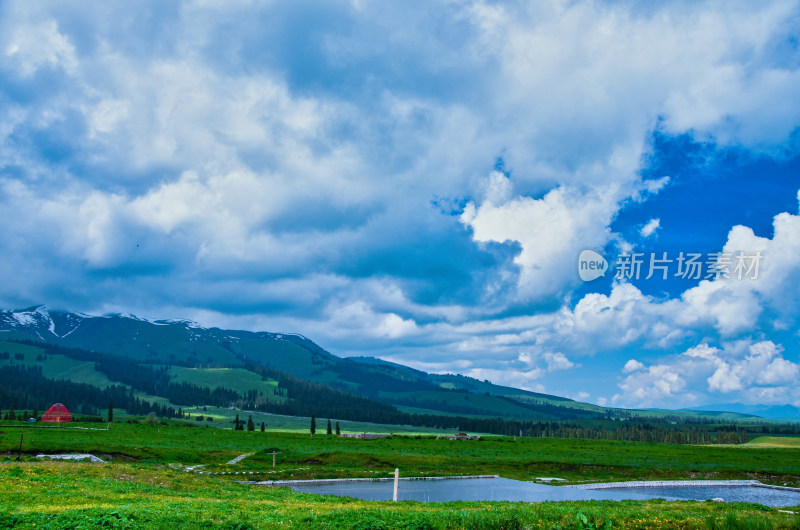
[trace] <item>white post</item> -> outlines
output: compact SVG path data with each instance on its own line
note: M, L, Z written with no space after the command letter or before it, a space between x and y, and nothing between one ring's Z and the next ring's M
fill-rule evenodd
M395 503L398 499L399 476L399 468L395 468L394 481L393 500Z

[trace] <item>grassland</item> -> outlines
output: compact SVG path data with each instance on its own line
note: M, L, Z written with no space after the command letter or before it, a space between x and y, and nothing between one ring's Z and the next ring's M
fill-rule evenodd
M210 427L223 428L230 428L237 414L242 421L247 421L248 417L252 417L254 422L259 426L263 421L271 432L306 432L310 425L310 417L289 416L253 411L242 411L230 408L205 406L184 407L183 411L192 417L183 423L190 425L197 425L197 416L201 415L205 418L211 417L213 421L205 423ZM449 431L419 426L393 425L343 420L332 420L334 429L337 421L341 427L342 432L357 433L367 432L378 433L398 433L414 435L419 434L441 434ZM325 433L327 418L317 418L319 432ZM180 423L176 421L172 423Z
M0 451L7 454L0 463L0 526L45 527L202 527L249 528L286 526L309 528L799 528L800 516L754 505L659 501L540 503L378 503L294 493L286 488L267 488L238 484L233 475L208 475L220 472L253 472L258 479L281 479L386 476L397 466L405 476L494 474L527 481L536 476L558 476L574 482L645 479L715 478L756 478L769 483L800 485L800 447L713 447L555 439L521 439L490 437L475 442L437 440L432 436L396 436L390 439L358 440L294 432L244 432L177 424L163 425L113 424L108 431L12 427L0 422ZM90 452L110 461L106 464L39 462L33 457L37 453ZM225 463L242 453L256 453L233 466ZM279 451L277 468L273 471L271 451ZM186 466L200 466L204 473L186 472ZM25 436L19 463L17 450L21 434Z
M236 529L273 527L378 529L383 528L510 528L796 528L797 517L750 505L733 506L714 503L668 503L664 501L634 502L584 502L528 504L518 503L453 503L434 505L406 502L396 504L368 502L295 493L285 488L265 488L241 485L230 481L189 474L167 468L147 468L128 465L46 464L13 464L0 470L0 525L34 528L148 527L201 528L211 527Z
M278 386L277 381L272 380L266 381L256 374L247 370L239 368L191 368L176 366L169 366L169 373L173 382L178 383L187 383L202 387L207 387L212 389L225 388L236 391L243 394L253 390L268 396L272 396L273 392Z
M762 447L791 448L800 449L800 438L790 437L760 437L750 441L747 446Z
M11 364L30 366L41 366L43 375L47 378L56 380L62 379L82 382L103 388L119 383L112 382L105 374L96 370L95 362L81 361L72 359L63 355L49 355L41 348L34 346L9 342L0 342L0 352L9 353L9 359L0 359L0 367ZM21 355L21 359L16 357Z
M747 446L700 446L545 438L485 437L476 442L437 440L431 435L399 435L391 438L371 440L345 439L324 435L324 420L319 420L317 436L294 432L239 432L228 429L210 429L189 425L150 425L115 424L107 431L89 431L58 428L27 429L1 427L0 451L16 450L20 434L25 434L23 450L33 452L87 452L125 456L149 464L206 465L209 470L226 468L225 463L239 454L253 452L257 455L240 462L236 471L265 471L272 458L265 454L275 450L282 452L281 462L287 465L278 470L276 478L336 478L368 476L400 468L404 475L456 475L497 474L509 478L529 480L537 476L557 476L573 482L674 479L758 479L767 483L800 485L800 449Z

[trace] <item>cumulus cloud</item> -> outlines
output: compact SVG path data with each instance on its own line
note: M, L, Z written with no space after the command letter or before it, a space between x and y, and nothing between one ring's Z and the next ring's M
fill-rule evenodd
M411 320L405 319L394 313L379 314L374 311L365 302L356 302L341 306L336 306L329 308L330 320L335 323L340 330L348 330L353 331L368 330L370 335L380 338L397 339L416 332L418 326Z
M749 339L722 344L719 348L702 343L688 349L679 355L663 357L658 363L648 366L638 361L628 360L622 372L627 374L618 385L622 391L613 397L612 402L629 406L649 406L669 398L673 405L687 406L701 404L697 401L704 396L708 400L719 402L721 396L737 392L746 399L757 399L771 403L797 400L797 393L793 384L800 372L800 365L783 358L782 348L770 341L753 341Z
M569 360L563 353L557 352L556 353L546 352L542 356L546 363L548 371L568 370L575 367L575 363Z
M537 381L544 376L544 371L538 368L531 370L524 371L505 368L472 368L464 372L464 375L481 380L488 380L501 385L537 392L545 392L547 388L541 383Z
M619 385L624 394L616 394L612 399L611 403L633 403L639 407L648 407L660 402L677 397L687 386L686 380L675 370L668 365L661 364L650 366L645 370L635 372L627 376Z
M543 198L518 197L511 199L508 190L511 185L508 178L496 172L492 178L492 187L504 190L503 194L494 191L478 207L472 202L468 203L461 216L461 221L472 229L474 241L481 243L493 242L502 243L512 241L520 244L521 250L514 260L520 269L518 287L520 294L526 298L542 298L553 295L576 283L576 273L563 265L575 259L582 248L602 248L610 238L609 224L618 207L620 197L614 188L584 193L572 188L557 188L548 192Z
M700 281L698 285L683 292L679 298L661 300L645 295L631 283L615 283L609 295L589 293L579 300L572 311L562 312L562 325L574 332L590 337L598 349L622 346L641 339L650 345L667 347L688 334L712 330L727 338L755 332L765 324L769 327L783 324L786 318L795 323L798 315L794 313L790 301L799 294L797 284L793 280L800 272L800 264L795 257L800 250L800 214L781 213L774 218L774 234L771 239L755 236L750 228L742 226L733 227L719 254L728 256L726 268L728 275ZM749 276L744 270L740 279L735 272L737 255L741 255L746 264L758 264ZM770 319L764 322L765 315L770 315Z
M637 371L643 370L647 367L642 363L634 359L629 359L626 363L623 369L624 373L636 372Z
M750 345L748 356L743 359L737 359L727 360L719 355L711 358L716 366L716 370L708 379L709 391L719 391L725 393L738 390L754 385L786 385L796 380L800 370L800 366L787 360L782 357L780 348L770 341L764 341Z
M766 145L790 134L798 120L800 105L790 104L784 117L774 112L757 113L757 107L770 107L771 95L784 94L799 71L787 61L763 65L762 75L753 76L746 57L763 59L784 30L777 30L798 8L793 2L777 2L757 7L739 2L720 14L713 3L663 4L649 9L629 10L614 4L549 2L543 4L475 5L472 15L482 30L481 50L500 61L503 75L497 80L507 88L501 102L537 101L509 119L546 126L533 127L518 142L542 148L533 151L515 150L515 158L533 166L542 159L564 167L577 168L567 179L606 181L612 167L621 178L620 170L636 163L631 157L640 149L640 132L660 116L669 131L680 132L690 130L728 140ZM552 79L559 79L558 87L552 87ZM573 128L580 122L580 134Z

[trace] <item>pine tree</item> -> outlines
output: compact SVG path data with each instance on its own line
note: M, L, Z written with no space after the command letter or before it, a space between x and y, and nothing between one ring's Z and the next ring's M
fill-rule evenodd
M14 410L14 404L10 405L9 410L7 414L7 419L11 421L15 421L16 419L16 414Z
M108 421L109 423L113 422L113 416L114 412L113 407L113 402L109 402L108 415Z
M327 424L327 435L332 435L332 427L330 419L328 419Z
M247 430L250 431L254 431L255 429L255 425L253 421L252 416L249 416L247 424Z
M243 427L239 419L239 415L237 414L235 418L235 430L243 430Z
M312 415L311 420L310 428L310 432L312 436L315 434L316 430L316 425L315 416Z
M265 432L265 422L262 422L261 425L261 432Z
M338 420L335 425L335 431L337 436L339 436L341 433L340 428Z

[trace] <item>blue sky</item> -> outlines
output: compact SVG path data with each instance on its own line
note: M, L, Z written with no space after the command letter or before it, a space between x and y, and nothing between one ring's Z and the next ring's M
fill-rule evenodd
M800 191L800 5L797 1L636 3L609 1L482 2L478 1L376 2L368 0L271 2L199 1L166 3L3 2L0 6L0 239L0 306L17 309L35 304L90 313L125 312L152 318L188 318L209 326L303 333L338 355L373 355L430 371L457 373L607 405L680 407L729 402L800 404L799 307ZM681 252L762 254L758 278L681 279L613 278L618 258L632 252L677 257ZM578 254L588 248L607 257L613 273L586 284L578 277Z

